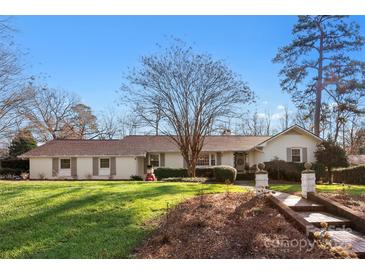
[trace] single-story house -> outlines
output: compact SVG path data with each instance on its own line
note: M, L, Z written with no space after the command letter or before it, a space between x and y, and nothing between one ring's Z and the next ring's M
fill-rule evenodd
M167 136L140 136L128 136L120 140L54 140L44 144L22 155L21 158L30 158L30 179L129 179L131 175L145 176L147 164L156 167L184 168L186 165L177 145ZM251 166L258 163L272 160L276 158L291 162L315 162L314 153L316 146L322 139L299 126L295 125L273 136L257 136L225 135L207 136L198 162L199 166L227 165L235 167L239 173L245 173L245 166Z

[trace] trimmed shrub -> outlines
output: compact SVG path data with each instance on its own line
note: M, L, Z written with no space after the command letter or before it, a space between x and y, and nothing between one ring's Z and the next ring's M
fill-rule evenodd
M4 159L2 160L1 161L1 168L5 168L17 170L21 170L25 172L28 172L29 170L29 160L15 159Z
M301 171L304 170L304 165L301 163L296 163L288 162L281 160L272 160L274 161L265 162L265 169L268 173L269 180L270 179L277 180L296 181L298 181L297 182L301 180Z
M201 177L173 177L169 178L165 178L160 181L165 182L175 182L198 183L205 183L208 179L209 178Z
M237 180L255 180L255 173L242 173L244 174L240 173L242 174L237 174L236 179Z
M24 170L19 169L5 168L1 168L0 171L0 175L3 176L20 176L23 171Z
M214 172L214 170L216 166L209 166L205 167L200 167L196 168L196 177L202 177L213 178L215 177Z
M141 176L135 175L131 175L130 178L131 180L136 181L143 181L143 178Z
M196 168L196 177L203 178L207 178L221 182L225 182L225 180L229 180L230 182L234 182L236 178L237 172L235 168L228 166L211 166L207 167L200 167ZM187 169L183 168L172 168L162 167L161 168L157 168L154 172L158 180L163 180L167 178L184 178L188 177Z
M231 182L232 183L236 180L237 172L238 171L234 168L230 166L218 166L214 167L214 177L216 181L221 182L226 182L227 180Z
M161 167L154 170L155 175L159 181L165 178L178 177L186 177L188 176L187 169L183 168L173 168Z
M332 173L333 175L333 181L336 183L357 184L365 184L365 165L360 165L362 166L347 167L349 168L334 169Z
M298 163L288 162L281 160L273 160L265 163L265 170L267 170L269 179L276 180L280 180L300 182L301 180L301 173L304 169L304 163ZM327 176L326 170L324 165L320 163L313 163L312 168L315 172L317 180L321 179L325 179Z

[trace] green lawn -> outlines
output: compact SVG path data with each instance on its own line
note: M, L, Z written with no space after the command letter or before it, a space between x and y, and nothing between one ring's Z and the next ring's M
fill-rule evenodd
M318 192L333 192L343 190L345 190L348 194L353 195L360 195L365 194L365 185L347 185L343 186L339 184L335 184L331 185L325 184L327 185L317 185L316 188ZM270 184L270 189L278 191L286 192L291 193L300 192L301 190L301 185L299 184L272 184L271 186Z
M201 193L212 193L230 191L245 191L243 187L220 185L204 185L188 183L161 183L89 181L91 182L0 182L0 258L127 258L134 247L140 243L153 228L151 221L166 211L167 203L174 205L185 199Z

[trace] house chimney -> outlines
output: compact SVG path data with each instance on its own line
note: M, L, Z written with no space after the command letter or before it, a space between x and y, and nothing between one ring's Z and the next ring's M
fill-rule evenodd
M222 135L231 135L232 133L230 129L224 129L222 133Z

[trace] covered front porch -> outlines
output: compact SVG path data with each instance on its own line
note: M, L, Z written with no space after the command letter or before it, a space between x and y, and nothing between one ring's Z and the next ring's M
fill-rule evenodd
M256 164L258 160L257 153L254 149L249 151L239 151L233 152L233 158L234 168L236 168L238 174L240 174L249 173L252 166Z

